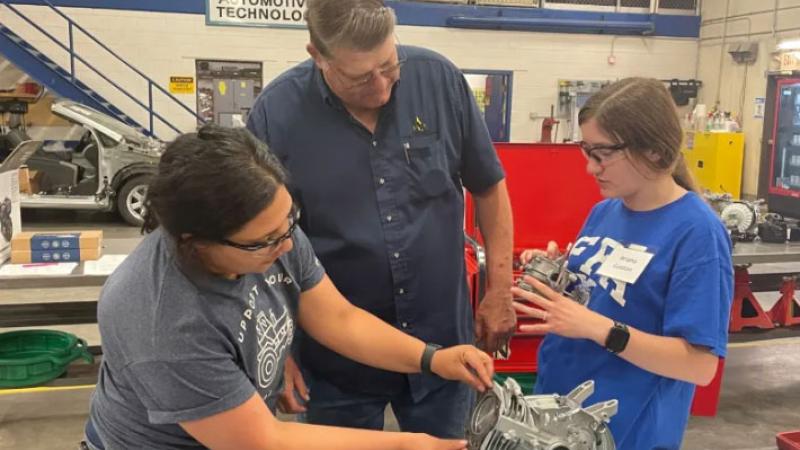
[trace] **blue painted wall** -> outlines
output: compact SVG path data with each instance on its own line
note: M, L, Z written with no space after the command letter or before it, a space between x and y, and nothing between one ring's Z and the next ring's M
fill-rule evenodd
M446 27L453 21L452 17L505 19L510 18L515 24L508 27L498 26L496 20L492 21L493 25L487 24L480 28L497 29L521 29L535 31L595 33L600 34L642 34L638 30L630 31L629 28L638 24L652 24L647 28L652 30L648 35L653 36L682 37L695 38L699 37L700 17L679 15L616 13L529 8L450 5L390 0L386 0L387 5L391 6L397 11L398 20L401 25ZM206 0L51 0L51 3L57 6L194 14L205 14ZM42 0L10 0L11 3L36 5L42 4ZM573 21L582 22L591 22L592 27L570 26ZM565 23L558 26L552 26L553 21ZM543 26L545 22L552 25Z

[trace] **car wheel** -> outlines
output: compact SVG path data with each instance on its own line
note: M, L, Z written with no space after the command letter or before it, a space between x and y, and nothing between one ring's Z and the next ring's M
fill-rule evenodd
M123 184L117 195L117 208L120 214L125 221L134 226L141 227L144 221L145 207L145 203L148 186L152 177L149 175L141 175L130 178Z

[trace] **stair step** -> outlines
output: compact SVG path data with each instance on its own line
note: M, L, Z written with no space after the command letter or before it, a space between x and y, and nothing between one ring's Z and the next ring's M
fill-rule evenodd
M68 82L64 89L77 89L74 94L65 93L62 95L79 99L81 93L84 97L84 101L90 105L106 111L119 120L147 135L152 136L151 132L106 99L83 82L74 77L70 71L51 59L5 25L0 24L0 33L23 49L46 68L50 70L52 74L40 74L41 78L49 79L51 83L45 83L47 87L57 82L59 78ZM149 77L142 77L149 82L154 83ZM43 69L37 69L37 73ZM151 109L150 114L155 113ZM0 0L4 4L5 0Z

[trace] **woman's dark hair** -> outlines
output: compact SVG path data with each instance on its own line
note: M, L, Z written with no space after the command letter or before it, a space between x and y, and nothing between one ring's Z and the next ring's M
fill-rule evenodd
M272 202L279 188L287 183L287 175L281 164L265 145L244 128L226 128L212 124L203 126L195 133L183 134L168 144L161 158L157 174L149 185L146 202L145 220L142 230L148 233L160 226L179 242L186 233L194 239L216 241L227 237L239 230Z

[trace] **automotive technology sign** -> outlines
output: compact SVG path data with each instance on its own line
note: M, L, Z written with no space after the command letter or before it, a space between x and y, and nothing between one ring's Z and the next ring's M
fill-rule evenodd
M274 27L305 27L304 14L307 0L206 0L206 17L208 25Z

